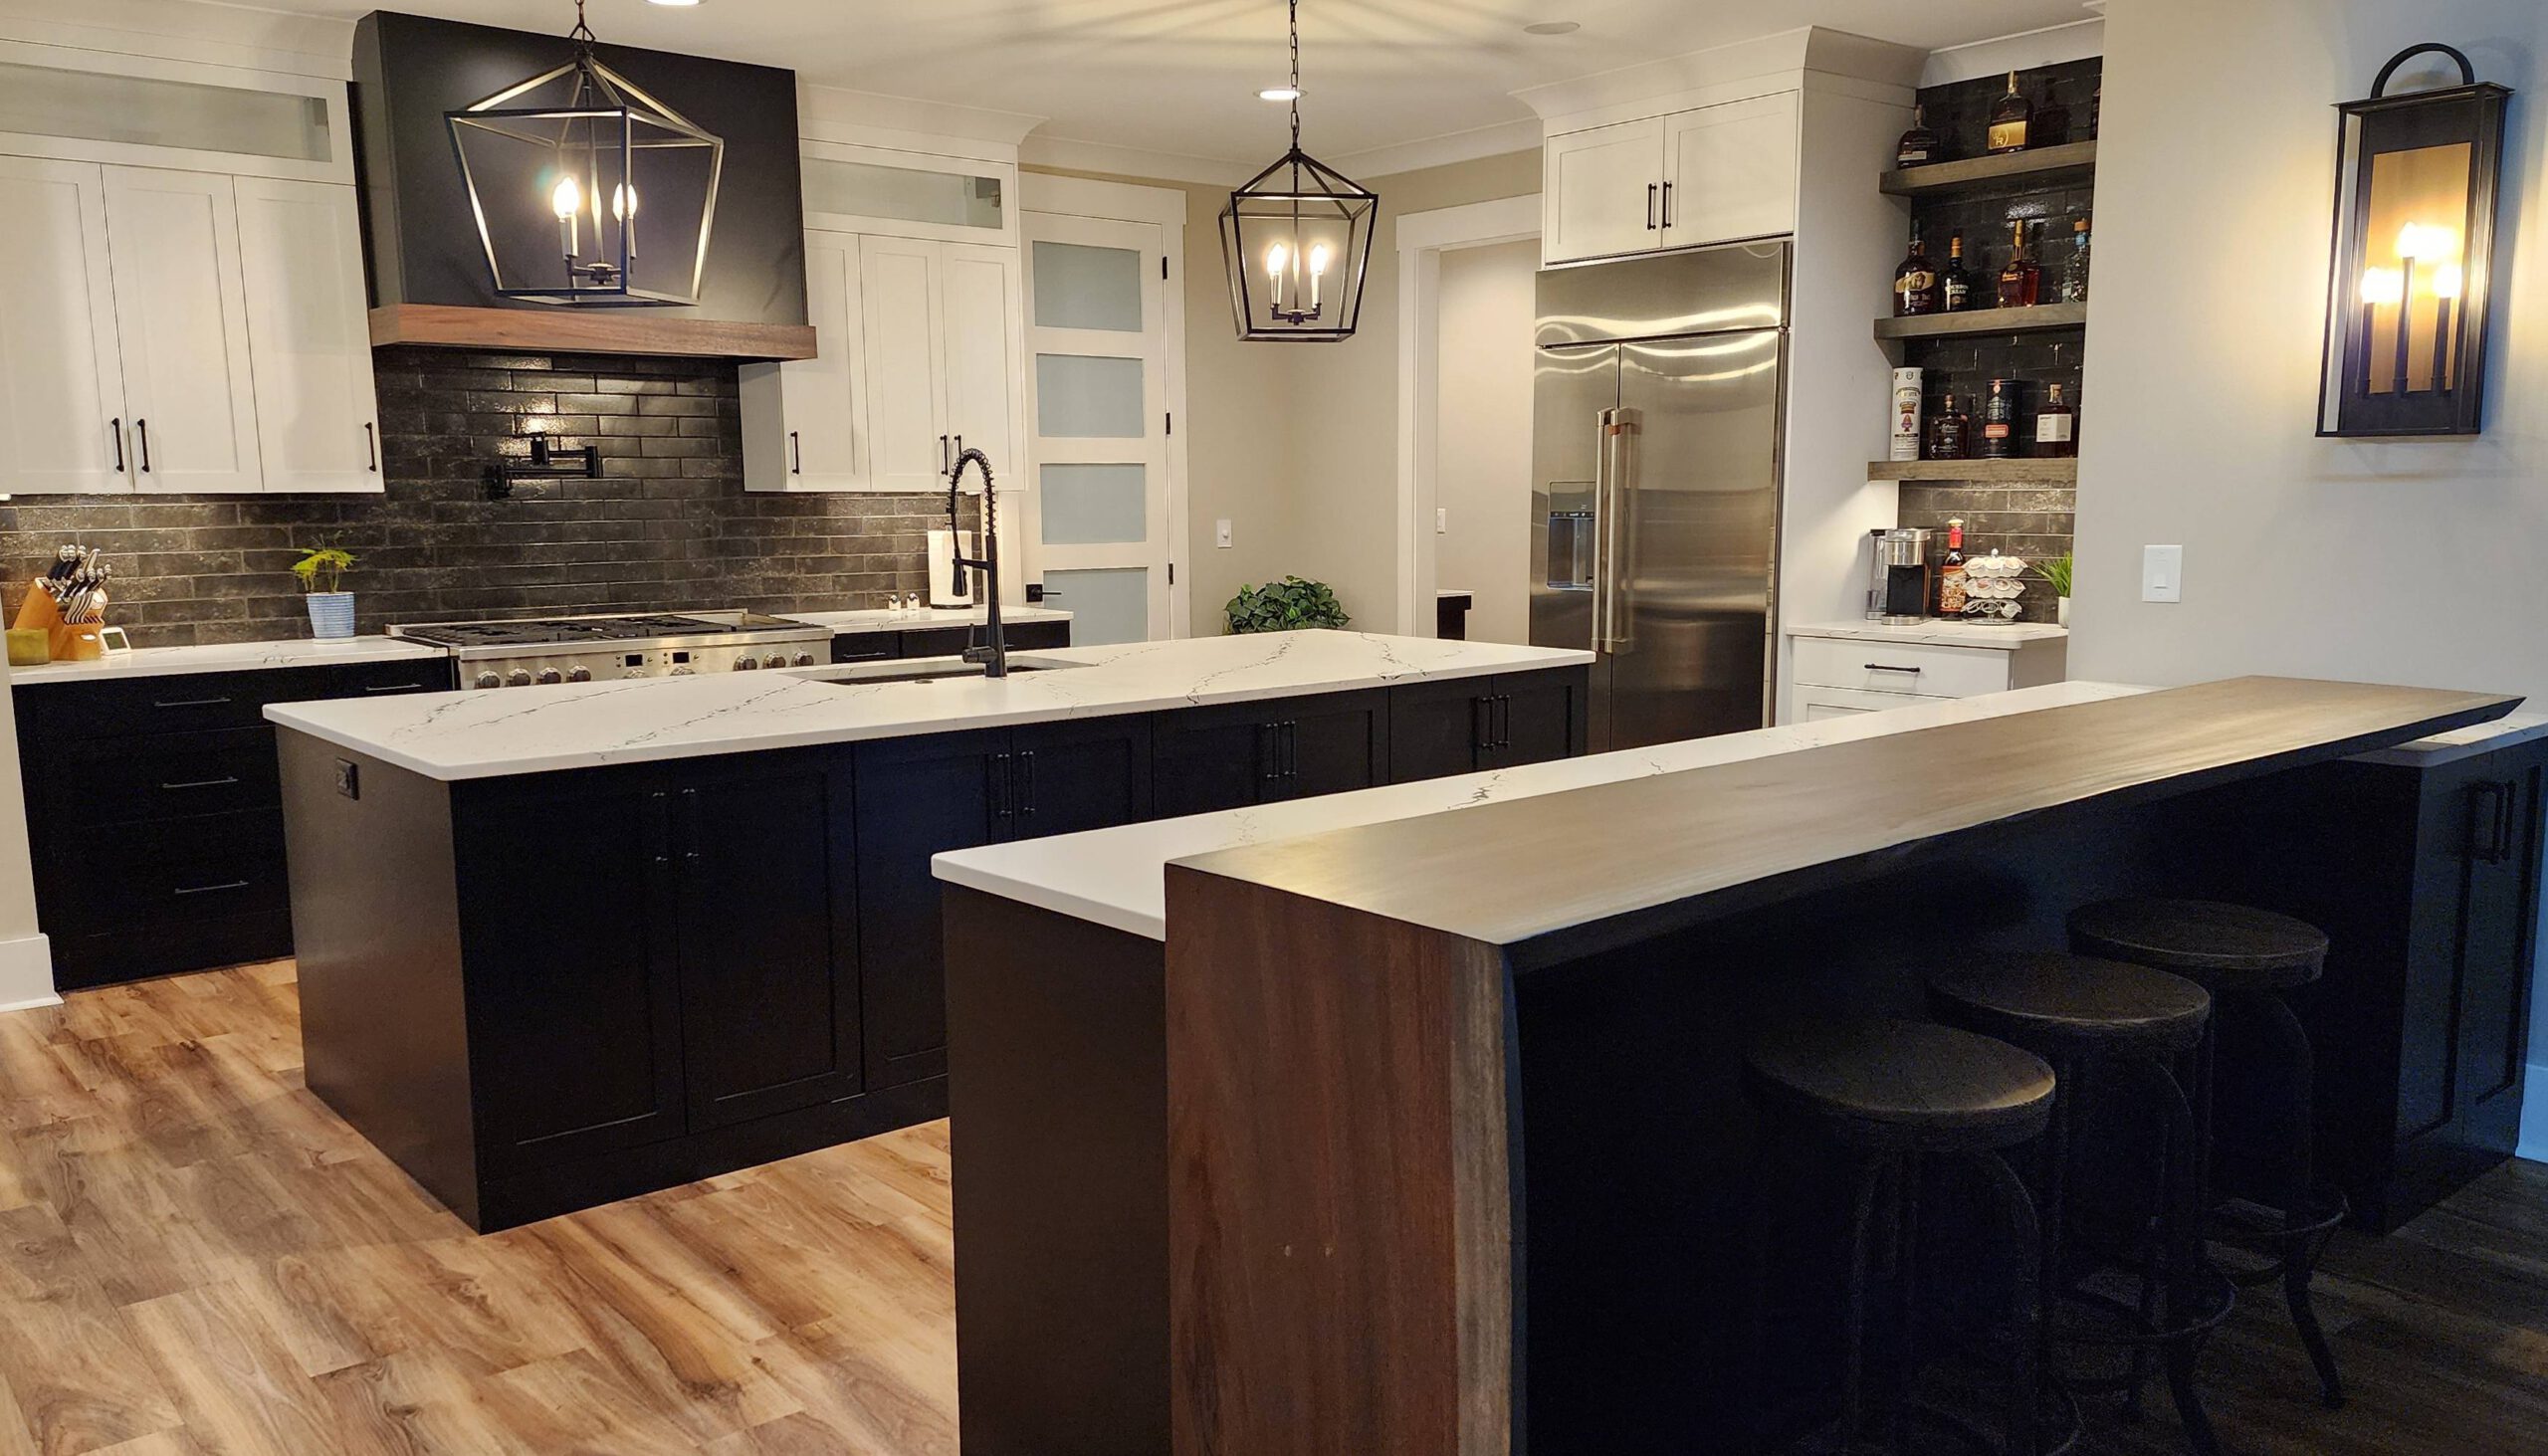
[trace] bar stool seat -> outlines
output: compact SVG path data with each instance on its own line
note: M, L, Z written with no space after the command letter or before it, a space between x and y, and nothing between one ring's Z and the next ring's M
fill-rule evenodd
M2307 923L2271 912L2217 902L2169 899L2119 899L2080 907L2071 914L2068 927L2073 948L2081 953L2173 971L2216 991L2284 990L2311 983L2322 973L2330 944L2325 934Z
M1844 1145L1887 1151L1977 1151L2013 1146L2038 1136L2049 1123L2055 1076L2042 1059L2004 1042L1948 1027L1908 1021L1842 1020L1782 1028L1761 1036L1749 1053L1747 1068L1755 1097L1768 1108L1814 1122Z
M2210 1012L2211 997L2199 983L2149 966L2056 952L1988 957L1929 977L1932 998L1953 1010L1955 1023L2033 1051L2140 1050L2158 1054L2181 1054L2197 1047Z

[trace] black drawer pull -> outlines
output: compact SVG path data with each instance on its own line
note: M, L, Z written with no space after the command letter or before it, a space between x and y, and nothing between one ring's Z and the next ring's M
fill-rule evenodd
M158 710L171 710L223 706L230 705L233 701L229 696L203 699L153 702L152 707Z
M1920 675L1924 670L1916 666L1897 666L1871 662L1864 665L1864 671L1896 673Z
M250 888L253 882L242 880L218 884L193 887L179 887L173 890L173 895L181 897L226 892Z
M234 775L202 780L184 781L162 781L159 786L162 790L171 791L238 785L242 780Z
M401 693L425 691L425 685L418 682L392 685L365 685L362 690L366 694Z

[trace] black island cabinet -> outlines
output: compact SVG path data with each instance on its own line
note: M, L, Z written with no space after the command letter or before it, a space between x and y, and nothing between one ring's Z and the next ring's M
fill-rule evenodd
M943 896L930 862L939 852L1391 782L1391 720L1431 710L1427 681L1260 701L444 782L287 728L278 734L309 1087L473 1227L488 1232L945 1116L949 1059ZM1462 693L1511 693L1518 727L1542 698L1574 705L1567 732L1514 732L1512 752L1553 758L1583 751L1584 668L1476 678Z

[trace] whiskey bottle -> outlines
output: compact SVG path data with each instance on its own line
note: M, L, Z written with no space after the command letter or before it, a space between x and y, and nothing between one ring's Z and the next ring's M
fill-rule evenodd
M1951 393L1944 396L1939 411L1929 423L1927 458L1933 460L1960 460L1968 458L1970 451L1971 422L1969 417L1958 408L1957 396Z
M1894 312L1897 316L1925 315L1938 312L1939 302L1938 275L1926 252L1925 244L1915 223L1911 234L1907 256L1898 268L1894 280Z
M1916 104L1912 126L1904 132L1897 143L1896 167L1910 167L1946 160L1942 137L1926 124L1924 104Z
M2028 255L2025 225L2021 220L2013 224L2013 238L2008 258L1996 281L1995 293L1997 306L2004 309L2028 307L2028 279L2032 266Z
M2007 92L1994 105L1989 115L1987 139L1988 150L1995 154L2022 151L2028 146L2033 114L2032 104L2019 93L2017 72L2009 73Z
M1937 614L1941 617L1961 617L1965 611L1968 599L1966 581L1967 567L1964 549L1964 521L1960 519L1951 519L1949 524L1947 547L1938 576L1938 595Z
M1951 235L1949 259L1939 281L1944 312L1952 313L1966 311L1972 307L1972 278L1964 266L1964 239L1961 232Z
M2090 224L2088 219L2080 218L2073 221L2071 251L2063 266L2059 295L2062 303L2083 303L2088 299L2090 264Z
M2045 401L2036 414L2034 431L2035 455L2048 458L2066 458L2076 455L2076 413L2074 408L2065 402L2062 385L2055 383L2047 385Z
M1982 419L1980 456L1985 459L2011 459L2017 456L2017 384L2016 380L2001 378L1990 381Z

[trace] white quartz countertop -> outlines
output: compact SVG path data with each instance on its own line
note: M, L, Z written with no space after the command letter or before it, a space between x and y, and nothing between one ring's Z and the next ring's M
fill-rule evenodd
M2515 713L2502 719L2458 728L2391 747L2357 755L2360 761L2431 768L2480 754L2514 746L2548 736L2548 713Z
M24 687L55 683L109 681L125 678L304 667L333 664L446 658L444 650L375 634L322 642L309 639L161 647L140 647L88 662L64 662L9 669L12 686Z
M1330 631L1307 631L1035 651L1014 658L1073 666L1018 673L996 682L969 676L906 682L845 681L863 670L844 666L270 706L266 718L282 726L436 779L457 780L1095 717L1592 662L1586 652Z
M982 625L987 614L981 608L930 608L907 612L879 610L824 612L790 612L779 614L793 620L830 628L837 634L858 634L910 629ZM1072 614L1065 610L1028 606L1003 605L1002 616L1005 624L1071 620Z
M2029 643L2067 639L2068 629L2057 625L2034 623L1976 623L1942 620L1905 625L1891 625L1861 620L1788 627L1788 636L1988 648L2009 651Z
M1081 833L938 854L933 861L936 878L1151 938L1165 939L1165 866L1218 850L1779 754L1839 742L2138 694L2149 689L2124 685L2074 682L1672 743Z

